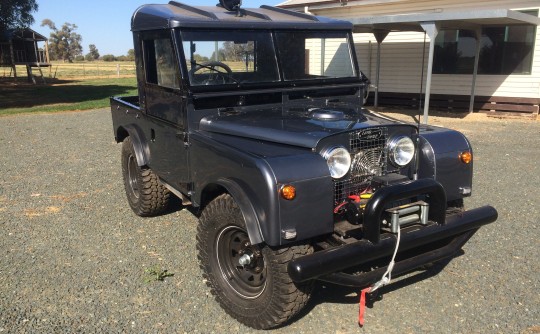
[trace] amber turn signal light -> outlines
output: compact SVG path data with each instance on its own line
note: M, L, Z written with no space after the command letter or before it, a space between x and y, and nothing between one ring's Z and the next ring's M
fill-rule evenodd
M293 200L296 196L296 190L294 186L290 185L283 185L280 190L280 193L283 198L287 200Z
M468 164L472 162L472 153L468 151L464 151L466 152L462 152L459 157L461 162Z

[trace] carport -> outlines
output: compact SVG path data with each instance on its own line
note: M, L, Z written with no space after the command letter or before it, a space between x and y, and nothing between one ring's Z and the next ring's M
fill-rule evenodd
M426 80L422 85L425 89L423 123L427 125L430 97L435 41L438 33L443 29L467 29L475 32L476 40L476 50L471 87L469 111L473 111L476 83L481 45L481 30L483 26L532 25L536 26L540 25L540 18L535 16L507 9L489 9L491 10L461 11L414 14L392 15L358 18L344 18L354 24L354 33L372 33L377 41L377 50L374 106L378 106L378 100L380 72L381 44L390 32L405 31L411 31L424 32L430 38ZM426 43L424 39L424 48Z

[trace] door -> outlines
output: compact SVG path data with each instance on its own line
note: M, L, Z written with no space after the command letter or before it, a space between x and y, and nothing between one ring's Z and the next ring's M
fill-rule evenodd
M149 166L158 176L177 189L186 190L186 184L190 182L186 121L186 100L180 84L181 80L179 68L170 30L162 32L154 32L142 35L142 47L144 58L145 81L144 86L144 102L146 114L150 124L147 135L149 140L150 154Z

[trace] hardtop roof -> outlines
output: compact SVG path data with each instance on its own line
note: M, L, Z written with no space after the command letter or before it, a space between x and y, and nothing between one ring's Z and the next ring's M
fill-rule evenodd
M220 6L191 6L171 0L168 4L156 4L144 5L138 8L133 15L131 25L132 31L167 29L180 27L203 28L212 28L270 29L314 29L337 30L349 30L353 27L350 22L306 14L269 6L264 5L259 8L241 8L241 17L234 11L229 11Z

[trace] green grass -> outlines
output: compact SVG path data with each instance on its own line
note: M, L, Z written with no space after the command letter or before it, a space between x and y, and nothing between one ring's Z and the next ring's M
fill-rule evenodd
M168 270L163 270L159 265L155 265L155 266L148 268L145 269L145 276L146 274L145 280L144 278L145 283L149 283L157 281L163 281L168 277L173 277L174 275L173 273L169 273Z
M41 84L36 85L28 84L21 80L15 83L12 81L0 81L0 115L7 115L23 113L35 113L67 111L95 109L109 106L109 97L120 95L137 95L136 78L115 78L113 79L71 80L65 81L47 79L49 83L45 85Z

